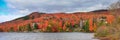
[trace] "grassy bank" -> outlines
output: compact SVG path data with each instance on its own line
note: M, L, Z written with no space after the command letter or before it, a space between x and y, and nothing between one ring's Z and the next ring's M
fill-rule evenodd
M120 21L119 23L120 18L116 18L117 21L115 21L111 24L102 26L97 29L95 33L95 38L97 38L101 40L120 40Z

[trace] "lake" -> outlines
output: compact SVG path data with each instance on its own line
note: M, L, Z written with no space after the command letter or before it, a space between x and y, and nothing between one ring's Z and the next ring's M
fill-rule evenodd
M94 35L93 37L94 33L87 33L75 32L61 33L4 33L6 32L2 33L1 31L0 36L0 40L96 40L98 39L94 39Z

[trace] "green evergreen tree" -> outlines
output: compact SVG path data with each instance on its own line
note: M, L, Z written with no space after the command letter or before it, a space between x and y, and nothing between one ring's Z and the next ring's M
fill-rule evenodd
M34 29L39 29L37 23L34 23L33 26Z
M85 23L85 24L83 28L83 29L85 32L89 32L89 23L88 19Z
M29 23L27 26L27 30L30 31L32 31L32 29Z
M23 20L28 20L29 18L29 16L25 16L24 18L23 16Z
M70 26L69 24L70 27L69 27L72 32L74 30L74 28L70 22Z

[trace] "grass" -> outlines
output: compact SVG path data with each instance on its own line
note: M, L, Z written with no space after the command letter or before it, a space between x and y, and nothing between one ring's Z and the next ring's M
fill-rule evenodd
M95 37L101 40L120 40L120 25L118 24L112 24L108 26L103 26L99 27L95 33Z

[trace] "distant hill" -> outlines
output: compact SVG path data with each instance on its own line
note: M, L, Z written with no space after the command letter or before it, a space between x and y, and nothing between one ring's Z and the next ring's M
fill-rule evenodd
M90 12L107 12L109 10L105 9L100 9L102 10L95 10Z

